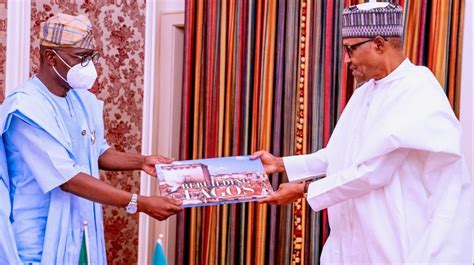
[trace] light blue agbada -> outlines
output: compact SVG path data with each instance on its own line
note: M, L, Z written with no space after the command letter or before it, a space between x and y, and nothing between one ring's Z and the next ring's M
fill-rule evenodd
M18 255L22 263L61 264L78 264L83 232L83 221L88 222L90 260L92 264L106 264L105 248L101 205L63 191L58 187L80 172L99 178L98 158L109 147L104 139L103 112L103 103L87 90L70 90L67 95L70 111L66 111L58 105L57 97L50 93L38 78L33 77L7 97L0 110L0 125L4 152L0 148L0 158L6 159L7 164L2 162L0 170L1 176L0 189L9 190L10 198L5 198L5 192L2 191L0 215L1 232L0 245L1 263L3 257L13 264L18 263Z
M17 251L16 242L14 238L13 231L10 221L11 209L11 204L9 196L9 182L7 168L6 158L4 148L3 141L0 141L0 236L0 264L19 264L21 263L19 259Z

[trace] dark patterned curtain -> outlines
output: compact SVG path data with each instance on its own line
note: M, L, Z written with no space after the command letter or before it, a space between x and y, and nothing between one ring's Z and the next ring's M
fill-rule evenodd
M180 153L180 160L252 154L255 150L266 149L279 156L313 152L325 146L339 116L355 87L355 83L342 62L340 15L345 6L365 2L349 0L326 1L288 0L243 0L239 1L187 0L186 4L185 25L185 52ZM321 249L329 233L326 211L313 212L304 200L291 205L280 207L251 203L205 207L189 209L178 216L176 264L318 264ZM439 78L456 74L460 56L458 32L462 32L463 1L395 1L406 7L406 28L405 49L414 63L427 63L432 69L441 68L437 77L446 88L453 106L459 90L459 82ZM270 176L274 189L287 180L286 175ZM432 34L443 27L451 29L446 37ZM440 21L432 22L428 19L442 13L446 15ZM411 19L421 11L419 19ZM449 46L436 44L442 42Z

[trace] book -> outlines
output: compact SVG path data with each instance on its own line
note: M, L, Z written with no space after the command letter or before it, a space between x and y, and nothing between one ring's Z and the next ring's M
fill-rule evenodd
M191 207L233 203L240 203L258 200L266 197L274 191L266 174L260 159L251 160L249 156L237 156L235 157L227 157L195 160L177 161L170 164L156 164L159 189L162 196L167 196L183 202L183 207Z

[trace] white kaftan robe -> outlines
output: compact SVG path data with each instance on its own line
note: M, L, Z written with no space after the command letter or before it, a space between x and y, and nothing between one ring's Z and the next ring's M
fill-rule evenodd
M312 154L283 158L289 181L299 181L322 175L327 177L310 183L307 199L314 212L328 207L330 235L323 249L321 264L401 264L405 263L450 264L471 264L471 182L463 157L461 142L461 127L451 108L444 92L431 72L426 67L415 66L407 59L387 77L377 81L371 80L356 90L341 116L326 148Z

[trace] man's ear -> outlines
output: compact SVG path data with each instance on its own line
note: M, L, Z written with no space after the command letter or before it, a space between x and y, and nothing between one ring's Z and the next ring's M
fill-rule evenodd
M55 66L56 65L56 61L55 54L52 49L44 49L43 52L43 59L45 63L51 65L51 66Z
M383 38L379 36L374 39L374 42L376 46L376 50L380 52L383 52L385 50L386 46L386 42Z

